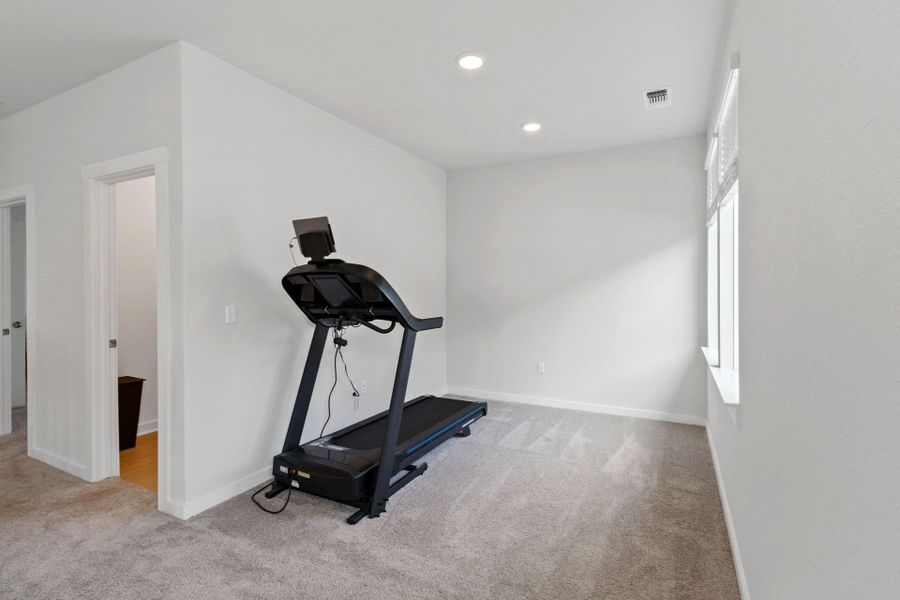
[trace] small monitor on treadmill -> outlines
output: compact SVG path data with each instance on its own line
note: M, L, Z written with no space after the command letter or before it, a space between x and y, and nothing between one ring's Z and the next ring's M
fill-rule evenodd
M322 261L327 256L335 251L335 245L332 231L327 216L293 220L293 224L302 254L315 262Z

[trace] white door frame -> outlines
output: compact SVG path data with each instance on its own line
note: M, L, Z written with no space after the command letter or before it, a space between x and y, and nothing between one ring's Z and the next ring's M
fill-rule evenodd
M109 346L116 334L115 263L115 184L149 176L155 176L157 228L157 326L158 402L158 507L170 502L171 446L172 348L170 292L171 288L170 269L168 149L161 147L83 167L82 172L84 184L85 268L86 395L90 403L90 433L91 445L89 475L91 482L119 475L118 423L116 356Z
M35 192L35 184L27 184L0 190L0 324L1 328L8 328L11 324L10 244L10 208L24 204L26 209L26 325L32 333L26 337L26 352L33 360L36 355L35 302ZM11 340L9 335L3 335L0 339L0 434L7 434L11 432L12 391ZM34 377L28 377L26 387L30 415L27 421L27 434L28 454L32 454L35 418L38 407L34 392Z

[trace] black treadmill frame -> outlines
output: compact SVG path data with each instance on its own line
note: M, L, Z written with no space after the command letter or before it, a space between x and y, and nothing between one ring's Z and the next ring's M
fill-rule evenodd
M463 422L437 436L401 460L398 471L394 471L400 424L402 419L416 336L416 331L409 329L404 329L390 404L387 413L387 423L378 466L374 491L368 501L352 502L340 501L359 509L346 520L353 525L366 516L374 518L385 512L387 500L395 493L426 471L428 464L414 465L414 461L451 437L458 435L468 435L468 422ZM308 411L326 341L329 327L317 323L315 329L283 446L282 452L298 447ZM264 496L271 498L290 488L290 477L274 473L275 480ZM336 437L384 417L383 412L332 433L327 437ZM395 473L406 470L402 478L392 483ZM423 397L410 403L420 401Z
M385 430L373 493L367 500L350 502L338 500L359 510L346 520L353 525L366 516L374 518L385 512L387 500L427 469L427 464L413 465L414 461L450 437L469 435L468 421L458 424L402 459L396 472L395 457L417 332L442 327L443 317L420 319L411 314L396 292L384 278L371 268L334 259L320 259L291 269L282 281L282 286L308 318L316 324L282 450L282 454L299 446L330 328L356 324L364 325L379 333L389 333L396 322L402 326L403 332ZM354 292L351 304L346 306L321 306L302 294L302 286L309 285L318 290L317 278L340 280L346 285L350 278L362 279L377 290L381 297L372 307ZM274 481L264 496L271 498L291 488L291 479L273 470ZM384 412L329 435L335 437L383 417ZM373 320L389 321L392 327L384 329L371 325ZM402 477L392 482L395 474L406 471Z

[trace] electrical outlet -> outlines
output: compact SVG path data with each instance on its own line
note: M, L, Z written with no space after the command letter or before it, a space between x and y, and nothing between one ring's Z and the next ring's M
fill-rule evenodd
M365 395L366 395L368 390L367 385L367 381L365 380L361 380L359 384L359 392L360 396Z
M231 324L236 323L237 319L237 313L235 304L229 304L225 306L225 324Z
M540 374L544 374L545 372L545 363L542 361L538 361L537 364L537 373Z

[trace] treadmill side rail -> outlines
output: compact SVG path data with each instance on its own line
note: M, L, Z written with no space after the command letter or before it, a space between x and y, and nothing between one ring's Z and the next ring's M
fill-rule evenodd
M315 327L309 351L295 401L289 426L286 434L282 452L286 451L299 445L308 412L310 402L313 392L325 345L329 328L317 323Z
M416 336L416 332L411 329L404 329L392 394L387 426L379 464L375 489L369 507L369 518L377 517L386 510L386 503L389 497L390 480L392 475L398 435L403 412L404 403L408 382Z

